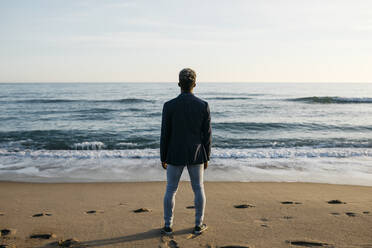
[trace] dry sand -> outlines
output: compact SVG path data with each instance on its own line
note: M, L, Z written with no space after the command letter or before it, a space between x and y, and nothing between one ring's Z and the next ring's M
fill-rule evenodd
M58 247L58 241L75 238L78 242L69 247L226 247L274 247L372 247L372 187L302 183L261 183L209 182L205 183L207 202L205 220L209 227L207 231L198 237L190 234L194 224L194 209L186 207L193 205L193 196L189 182L182 182L176 197L174 232L173 237L160 237L160 229L163 224L163 211L162 204L165 182L123 183L26 183L0 182L0 228L2 233L1 244L5 247ZM51 235L50 239L30 238L30 235L47 234ZM341 200L342 204L328 204L329 200ZM149 212L132 212L141 208L147 208ZM247 208L236 208L235 205L247 204Z

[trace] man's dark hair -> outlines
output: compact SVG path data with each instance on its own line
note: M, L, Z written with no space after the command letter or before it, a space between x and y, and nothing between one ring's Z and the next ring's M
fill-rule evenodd
M186 69L182 69L179 74L179 85L183 91L190 91L195 85L196 79L196 75L195 71L189 68L184 68Z

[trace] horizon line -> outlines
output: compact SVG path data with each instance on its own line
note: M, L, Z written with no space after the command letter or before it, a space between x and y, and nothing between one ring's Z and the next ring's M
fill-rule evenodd
M49 82L45 81L40 82L34 81L27 82L27 81L21 82L23 81L15 81L13 82L0 82L0 84L46 84L50 83L50 84L54 83L58 84L58 83L62 84L77 83L85 84L83 83L160 83L173 83L177 84L179 82L175 81L171 82L172 81L53 81ZM233 82L215 81L216 82L210 81L195 82L204 84L205 83L235 83L239 84L246 83L363 83L361 84L368 83L372 83L372 80L371 82L361 81L352 82L348 81L343 81L339 82L335 81L237 81Z

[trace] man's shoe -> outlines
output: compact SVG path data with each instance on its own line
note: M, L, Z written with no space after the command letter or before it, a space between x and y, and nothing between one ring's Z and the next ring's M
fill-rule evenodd
M195 226L194 231L193 229L193 234L198 235L199 235L206 230L207 230L208 226L205 224L203 224L199 226Z
M161 230L161 234L168 235L172 235L173 231L172 228L164 226Z

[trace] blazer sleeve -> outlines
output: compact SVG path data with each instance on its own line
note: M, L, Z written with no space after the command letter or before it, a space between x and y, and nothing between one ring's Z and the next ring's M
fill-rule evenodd
M166 160L168 149L168 145L171 132L171 126L169 112L168 113L166 102L163 106L162 117L161 129L160 146L160 156L161 162L165 162Z
M203 139L202 141L207 154L207 159L209 162L210 158L211 148L212 135L211 124L211 120L210 111L208 103L207 102L206 107L205 114L203 122L202 131L203 135Z

